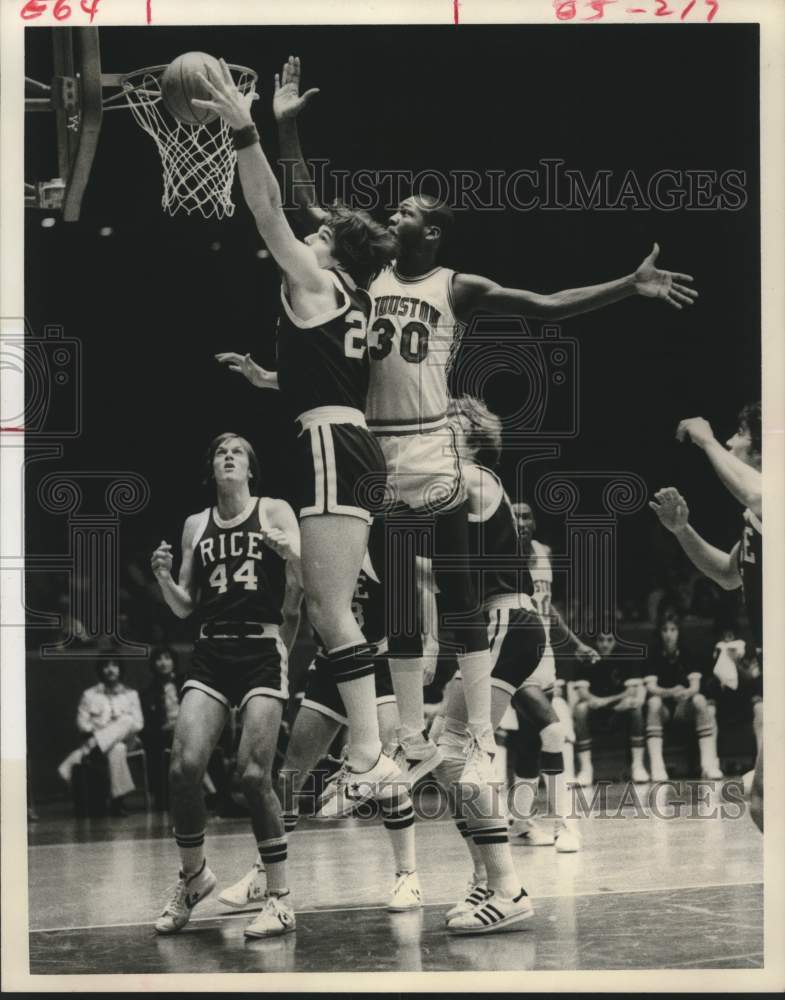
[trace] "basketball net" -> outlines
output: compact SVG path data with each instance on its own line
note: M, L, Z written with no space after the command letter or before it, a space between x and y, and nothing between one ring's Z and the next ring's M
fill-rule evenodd
M189 214L199 211L205 218L215 217L219 219L232 216L235 208L231 195L236 165L236 154L232 145L230 127L220 118L205 124L188 124L175 119L166 108L161 97L160 78L166 66L141 70L124 77L122 84L126 100L137 122L155 141L161 160L163 172L162 207L170 216L181 210ZM244 67L230 66L240 93L248 93L254 86L258 74Z

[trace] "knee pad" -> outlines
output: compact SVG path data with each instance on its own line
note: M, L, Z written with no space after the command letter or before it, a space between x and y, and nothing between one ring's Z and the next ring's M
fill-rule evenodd
M561 722L551 723L540 731L541 748L543 753L552 754L562 753L566 739L566 732Z

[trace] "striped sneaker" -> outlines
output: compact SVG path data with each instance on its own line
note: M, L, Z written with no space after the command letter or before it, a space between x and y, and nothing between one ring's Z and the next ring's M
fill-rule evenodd
M421 887L416 872L402 872L397 876L394 888L386 909L391 912L401 912L421 908L423 904Z
M402 787L404 780L398 767L388 755L382 751L373 767L363 772L352 771L345 762L336 774L325 786L324 792L319 802L320 809L317 815L323 818L333 818L347 815L358 805L371 799L383 801L392 797Z
M280 936L296 930L296 918L289 899L289 892L282 896L272 895L267 896L260 912L257 916L244 930L244 937L261 938Z
M517 896L510 898L499 897L493 890L488 890L486 898L468 912L462 913L447 922L448 933L462 935L491 933L522 929L521 923L532 916L534 912L531 902L523 887Z
M486 879L478 879L473 876L468 885L465 897L448 911L446 915L446 921L449 922L452 918L464 913L468 912L488 897L489 892Z
M189 921L193 908L213 891L216 884L216 878L204 860L198 872L188 876L180 872L179 879L155 925L155 929L158 934L172 934L182 929Z
M433 741L424 733L419 733L412 736L401 737L399 729L398 743L389 755L398 767L406 784L412 786L441 763L442 759L442 753Z
M265 871L261 863L257 862L249 872L233 885L221 891L217 901L228 907L239 909L261 906L265 898Z

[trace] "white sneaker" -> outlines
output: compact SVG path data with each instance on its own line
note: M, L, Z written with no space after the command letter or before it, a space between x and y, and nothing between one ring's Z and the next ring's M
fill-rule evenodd
M534 820L528 820L514 825L510 832L510 845L515 846L533 847L542 846L553 846L555 842L554 833L544 828Z
M651 779L649 773L643 764L637 763L633 763L631 769L631 780L635 783L648 783Z
M233 885L221 891L217 901L228 907L240 909L261 905L265 898L265 872L263 867L257 863L246 875Z
M397 744L390 754L391 758L400 770L404 780L410 787L440 764L442 760L442 753L433 741L424 733L419 733L402 739L398 730L399 735Z
M180 871L179 879L171 895L155 925L156 932L160 934L170 934L181 930L189 921L193 908L213 891L216 884L216 878L204 860L198 872L189 876Z
M404 872L398 875L393 891L387 906L387 910L393 912L401 912L422 907L423 903L422 893L417 873L413 872Z
M459 784L486 785L492 782L495 777L493 763L496 751L496 746L491 729L479 736L470 730L467 734L466 745L466 763L459 780Z
M382 751L373 767L363 772L352 771L345 762L328 784L320 800L320 816L330 818L346 815L356 806L370 799L385 800L395 794L395 785L402 789L404 778L395 762Z
M468 884L465 897L450 909L446 915L446 921L448 922L454 917L468 912L488 897L489 893L486 879L478 879L473 876Z
M486 898L467 912L461 913L449 920L447 924L447 931L452 934L480 934L522 929L520 926L521 922L531 917L534 912L531 902L523 888L517 896L510 898L499 897L493 890L487 890Z
M289 901L289 892L285 896L271 895L266 896L261 911L253 921L245 928L244 933L245 937L262 938L284 935L296 930L296 921L295 914Z
M575 779L572 783L578 786L587 788L593 786L594 782L593 773L593 768L582 768L579 772Z
M563 825L555 832L555 842L557 852L564 853L573 853L579 851L582 845L582 841L580 835L573 825Z

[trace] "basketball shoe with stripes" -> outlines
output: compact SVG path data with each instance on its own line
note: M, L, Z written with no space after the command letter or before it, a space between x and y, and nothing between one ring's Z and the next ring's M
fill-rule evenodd
M179 879L155 925L155 929L158 934L170 934L181 930L189 921L193 908L213 891L217 879L204 860L199 870L190 876L180 871Z
M296 920L294 911L289 900L289 893L280 896L275 894L266 896L260 914L244 929L244 937L261 938L280 936L296 930Z
M487 880L473 877L469 882L465 897L448 911L445 918L449 922L452 918L464 913L468 912L487 898L490 891L487 886Z
M471 909L448 920L447 929L450 934L481 934L522 929L521 923L532 916L534 912L531 902L523 887L517 896L506 898L499 896L492 890L487 890L486 897Z

